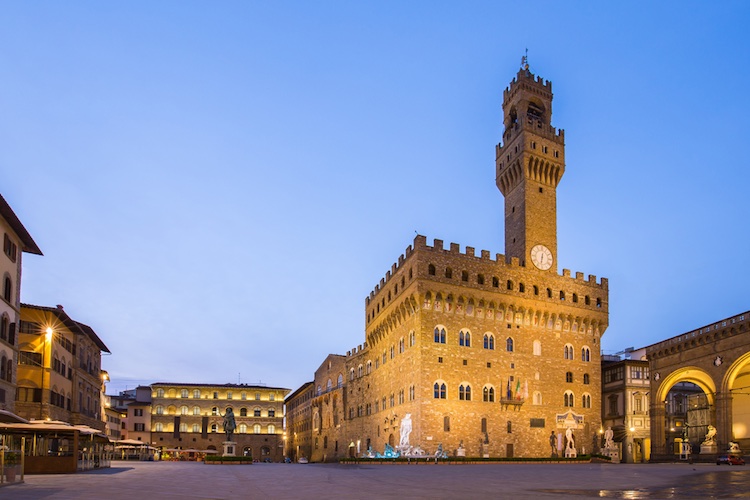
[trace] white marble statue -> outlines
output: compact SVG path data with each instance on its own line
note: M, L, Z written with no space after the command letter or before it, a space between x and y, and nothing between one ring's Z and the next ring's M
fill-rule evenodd
M604 434L605 440L605 448L614 448L614 443L613 439L614 433L611 427L612 426L608 427Z
M566 439L566 454L571 451L574 451L575 449L573 434L573 433L570 427L566 431L565 435Z
M410 413L406 413L404 417L401 422L400 429L400 436L399 449L404 450L410 448L409 441L409 436L412 430L412 422Z
M740 448L739 443L731 441L729 443L729 447L728 452L731 453L741 453L741 449Z
M716 444L716 440L715 435L716 437L717 430L714 426L710 425L708 425L708 431L702 444L703 445L714 445Z

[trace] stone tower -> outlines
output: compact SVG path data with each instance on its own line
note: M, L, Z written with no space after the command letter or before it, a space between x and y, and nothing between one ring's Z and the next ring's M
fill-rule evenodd
M552 103L553 96L551 83L533 75L525 64L503 94L504 127L503 142L496 147L496 183L505 198L505 254L507 258L517 257L522 264L533 263L539 270L557 272L556 189L565 169L564 152L564 131L551 127Z

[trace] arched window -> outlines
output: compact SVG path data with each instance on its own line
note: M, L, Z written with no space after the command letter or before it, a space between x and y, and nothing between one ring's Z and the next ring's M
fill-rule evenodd
M216 433L218 430L218 425L216 424L212 424L210 428L210 432L212 433Z
M509 337L506 340L506 351L511 352L515 351L514 350L513 338Z
M578 303L578 296L575 292L572 297L572 301L575 303Z
M155 414L158 415L163 415L164 413L164 407L160 405L157 405L155 408Z
M257 407L253 409L253 416L256 417L261 417L261 408Z
M511 280L507 280L506 286L507 290L513 290L513 282Z
M434 331L434 342L437 343L441 343L445 344L446 342L446 332L444 328L440 327L436 327Z
M243 423L239 425L238 430L239 428L239 433L243 434L247 433L247 425Z
M434 276L436 273L436 269L434 265L433 264L429 264L428 267L428 274Z
M3 296L6 301L10 303L12 298L12 282L10 277L6 275L4 282L4 294Z
M326 390L329 391L332 389L332 380L329 378L327 381L326 386Z
M163 423L160 422L155 424L155 432L163 432Z
M198 406L194 406L193 409L193 415L200 415L201 413L200 407Z
M7 340L8 336L8 331L9 319L7 315L3 314L2 318L0 320L0 339Z
M180 409L180 414L183 415L188 415L189 413L189 408L186 406L181 406Z
M6 369L7 357L3 354L1 358L0 359L0 379L5 380L6 380Z
M247 408L244 408L244 407L240 409L240 416L245 417L246 417L248 412L247 413Z
M201 395L200 391L199 389L195 389L193 392L193 398L198 399L200 399Z
M200 431L200 425L198 424L193 424L192 427L192 432L195 433L199 433Z
M570 360L574 359L574 353L573 346L570 344L566 344L564 347L564 359L568 359Z
M164 398L164 389L160 388L156 390L156 397L159 398Z
M215 416L218 415L219 415L218 407L214 406L213 408L212 406L211 414Z
M533 355L540 356L541 356L541 342L538 340L534 340L533 343Z
M180 423L179 427L179 431L182 432L187 432L188 428L187 423Z
M591 397L588 393L584 393L582 397L582 407L585 408L591 408Z
M459 335L459 345L461 346L470 347L471 342L470 338L471 336L469 331L460 330Z
M586 384L590 384L590 377L588 373L587 373L583 375L583 383Z
M571 372L566 372L566 382L568 383L572 383L573 381L573 373Z
M337 387L340 388L343 386L343 375L341 374L339 374L337 380ZM371 366L371 362L368 362L368 365Z
M495 391L493 387L491 386L485 386L483 389L483 401L486 402L494 402L495 398Z
M483 340L483 345L484 349L493 350L494 350L494 335L488 333L484 335Z
M437 399L446 399L446 387L445 383L440 382L436 382L434 385L434 398ZM383 408L385 408L385 404L384 403Z
M561 290L560 293L560 300L566 300L565 292Z
M492 280L492 286L496 288L500 287L499 286L499 280L497 277L493 277Z
M451 277L452 279L452 270L449 266L445 271L445 277L450 279Z
M509 419L506 424L507 433L512 433L512 423Z
M188 394L189 394L187 389L182 389L181 392L181 397L184 398L188 398Z
M525 291L525 287L524 283L519 283L519 292L524 293Z
M268 434L274 434L275 432L275 425L271 424L269 424L267 430Z
M350 381L353 381L355 377L355 372L354 368L350 368Z
M410 347L415 345L416 341L416 336L414 331L411 331L409 335L409 345Z
M567 407L573 407L574 405L574 395L572 391L566 391L564 395L564 406Z
M258 434L260 434L261 430L261 428L260 424L254 424L253 429L253 433Z
M465 387L463 384L459 386L459 400L467 400L467 401L471 400L471 389L470 385L466 384Z
M584 362L589 362L590 360L590 349L586 346L584 346L581 351L581 360Z
M534 285L533 288L533 292L535 296L538 296L539 294L539 290L538 286Z
M548 298L552 298L552 290L549 288L547 288L547 296Z

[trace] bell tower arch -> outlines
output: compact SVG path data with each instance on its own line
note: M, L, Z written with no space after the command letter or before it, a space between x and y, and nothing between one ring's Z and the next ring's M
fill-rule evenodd
M532 75L524 57L524 64L503 95L504 128L503 142L496 146L496 184L505 199L505 257L517 257L521 262L534 264L539 270L557 272L557 242L556 189L565 170L564 131L551 127L552 103L552 83Z

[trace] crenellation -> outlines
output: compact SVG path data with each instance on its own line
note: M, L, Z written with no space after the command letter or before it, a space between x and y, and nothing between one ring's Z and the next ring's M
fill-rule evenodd
M467 246L466 249L466 255L470 257L474 257L475 255L475 249L476 248Z
M582 272L576 272L575 275L575 279L581 281L584 279L584 273Z
M490 260L490 252L487 250L481 250L481 259L484 260Z
M569 277L571 276L571 272L570 269L565 269L565 267L562 271L562 276L565 277Z
M596 284L597 280L595 275L593 275L589 274L588 279L589 283L594 284Z
M444 250L444 241L441 239L434 239L433 248L436 250Z
M457 243L451 242L450 245L450 250L448 250L452 253L460 253L460 245Z

